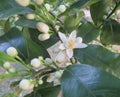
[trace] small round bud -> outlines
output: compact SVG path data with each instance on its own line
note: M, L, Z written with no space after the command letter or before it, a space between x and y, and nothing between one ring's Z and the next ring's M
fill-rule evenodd
M49 26L46 24L42 22L38 22L36 26L39 31L44 33L48 33L49 31Z
M30 2L30 0L15 0L18 4L24 7L28 6Z
M50 8L51 9L49 4L47 3L46 2L45 6L48 12L49 10L50 12Z
M45 0L34 0L38 5L42 4L44 1Z
M49 64L52 64L53 63L52 59L48 58L46 58L45 61L46 62Z
M43 84L43 80L41 79L40 78L38 82L40 86L41 85Z
M58 10L62 13L66 11L66 6L64 5L60 5L58 8Z
M26 79L24 79L22 80L21 81L19 84L19 87L24 90L30 90L34 88L34 84L31 83L30 80Z
M11 66L12 65L8 62L5 62L3 65L3 66L5 69L9 69Z
M7 52L8 55L12 57L16 57L18 54L17 50L15 50L17 49L13 47L9 47L6 52Z
M38 37L38 38L40 41L44 41L50 38L50 34L40 34Z
M11 73L15 73L16 71L16 69L14 68L10 68L9 71Z
M35 68L39 68L41 65L41 63L39 59L37 58L35 58L31 60L31 65Z
M44 61L43 57L44 56L39 56L38 59L42 61L43 59Z
M29 13L27 13L26 16L27 19L32 19L30 20L35 19L35 14Z

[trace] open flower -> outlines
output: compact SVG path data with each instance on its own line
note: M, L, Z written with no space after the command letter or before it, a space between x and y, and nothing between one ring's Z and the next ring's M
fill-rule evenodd
M74 32L71 32L70 36L68 37L64 34L60 32L58 32L59 36L63 43L63 44L60 45L60 49L65 50L66 50L66 53L69 58L71 58L73 55L73 49L76 48L83 48L87 47L87 45L83 43L82 42L82 38L80 37L76 37L76 31L72 31Z

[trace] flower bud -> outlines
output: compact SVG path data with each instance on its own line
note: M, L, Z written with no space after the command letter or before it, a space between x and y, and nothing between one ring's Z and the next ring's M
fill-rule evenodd
M18 4L24 7L28 6L30 2L30 0L15 0Z
M31 65L35 68L40 68L41 64L40 60L37 58L35 58L31 60Z
M43 3L45 1L43 0L35 0L35 2L39 5Z
M8 62L5 62L3 65L3 66L5 69L9 69L11 66L12 65Z
M46 58L45 61L46 63L51 64L53 63L52 59L48 58Z
M49 32L49 26L46 24L42 22L38 22L36 26L37 26L37 28L40 32L47 33Z
M50 5L47 3L46 2L45 6L48 12L49 10L50 12Z
M9 71L11 73L15 73L16 71L16 69L14 68L10 68Z
M40 86L41 85L43 84L43 80L40 78L38 82Z
M40 41L44 41L50 38L50 34L40 34L38 37L38 38Z
M31 83L30 80L26 79L24 79L19 83L19 87L24 90L30 90L34 88L34 84Z
M62 13L66 11L66 6L64 5L60 5L58 8L58 10Z
M66 56L64 52L59 52L55 59L56 63L60 64L64 62L66 60Z
M13 47L9 47L6 52L7 52L8 55L12 57L16 57L18 54L17 50L15 50L17 49Z
M29 13L27 13L26 16L27 19L35 19L35 14Z

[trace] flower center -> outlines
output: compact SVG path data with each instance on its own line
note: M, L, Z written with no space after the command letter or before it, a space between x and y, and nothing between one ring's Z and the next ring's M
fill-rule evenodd
M71 40L68 42L68 46L71 50L72 49L75 47L75 41Z

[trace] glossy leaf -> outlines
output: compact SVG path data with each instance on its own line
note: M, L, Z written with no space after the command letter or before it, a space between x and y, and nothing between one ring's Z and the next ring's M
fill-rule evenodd
M73 64L73 65L68 67L64 72L62 78L62 88L63 96L66 97L119 97L120 93L120 79L117 78L107 73L102 70L89 65L83 64Z
M71 33L71 31L75 30L78 26L79 25L81 20L84 15L84 14L81 10L81 13L79 10L75 9L69 13L71 14L65 18L64 22L64 26L67 31Z
M36 57L41 56L39 55L44 55L42 50L40 46L39 46L30 39L29 34L26 34L27 37L24 36L26 32L25 31L23 35L22 32L21 32L16 28L12 28L10 31L3 36L0 37L0 50L4 52L6 52L6 49L11 46L15 47L18 51L21 57L25 59L26 58L30 59Z
M120 23L117 22L117 21L110 19L104 22L100 37L101 41L104 45L113 44L120 44Z
M91 23L89 22L85 22L87 23L82 23L84 24L80 25L77 31L78 32L78 36L82 37L83 38L83 42L86 43L90 42L97 38L99 34L99 30Z
M35 90L34 92L30 94L25 96L26 97L57 97L60 91L60 86L56 86L52 87L45 88L41 89L43 88Z
M20 18L15 24L22 27L35 28L36 28L37 21L33 20L29 20L24 18Z
M94 65L94 66L99 67L108 71L118 77L120 77L120 72L119 68L120 70L120 64L119 66L120 62L120 54L115 53L110 51L103 47L98 45L89 45L87 48L75 50L75 54L74 54L77 59L82 63Z
M11 16L14 15L19 14L23 14L27 13L32 12L32 9L31 9L27 7L25 8L20 6L13 0L1 0L0 3L1 7L0 8L0 19L6 18Z
M108 10L108 5L110 4L109 0L100 0L100 1L96 3L91 5L90 8L91 15L94 22L96 26L100 26L105 18L104 16L107 14Z

